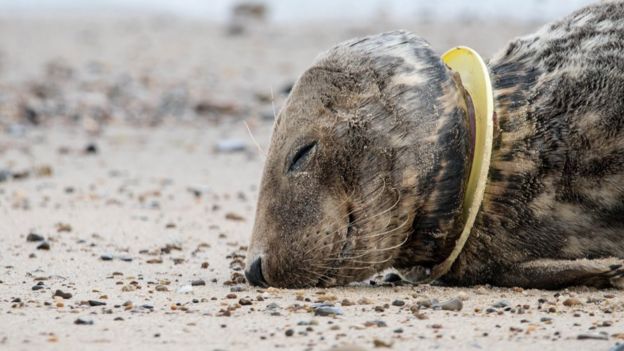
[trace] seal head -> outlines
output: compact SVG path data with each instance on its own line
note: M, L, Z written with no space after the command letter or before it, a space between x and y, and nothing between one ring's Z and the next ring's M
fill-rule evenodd
M318 57L313 65L299 78L276 121L261 184L255 222L248 254L246 273L251 283L289 288L336 285L364 279L388 267L413 267L415 262L424 267L431 267L445 258L462 226L462 202L470 165L470 115L472 107L457 75L447 68L426 41L408 32L396 31L353 40L340 44Z

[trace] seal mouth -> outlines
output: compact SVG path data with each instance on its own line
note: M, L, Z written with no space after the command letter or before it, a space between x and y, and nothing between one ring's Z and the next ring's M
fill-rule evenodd
M347 207L348 219L345 236L344 243L341 248L337 257L332 260L333 261L329 268L321 275L316 284L317 287L324 287L331 286L336 284L336 279L340 266L348 256L350 254L353 247L351 240L356 230L355 225L356 219L352 205L350 203Z

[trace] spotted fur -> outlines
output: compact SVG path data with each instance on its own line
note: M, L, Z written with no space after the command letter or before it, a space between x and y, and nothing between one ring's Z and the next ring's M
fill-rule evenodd
M470 167L470 117L473 108L457 74L448 69L425 41L405 31L396 31L344 42L322 54L297 82L276 122L262 181L254 229L248 256L248 264L262 257L262 274L268 285L290 287L343 284L366 277L388 267L421 272L443 261L449 255L464 224L462 201ZM484 201L466 246L449 273L440 279L447 284L467 285L484 283L549 288L580 284L602 287L624 285L621 263L624 253L624 58L624 2L592 5L527 37L514 40L488 63L495 93L495 141ZM292 171L293 156L311 149Z

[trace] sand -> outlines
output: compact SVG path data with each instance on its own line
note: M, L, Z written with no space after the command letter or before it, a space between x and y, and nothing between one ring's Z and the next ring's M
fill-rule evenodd
M538 23L476 23L468 21L451 25L427 23L309 24L288 27L255 23L244 35L230 35L223 26L167 17L118 18L109 15L85 18L5 18L0 21L0 303L0 350L52 349L69 350L98 349L325 350L344 345L356 345L350 349L452 350L606 350L624 341L624 295L619 291L578 288L555 291L512 289L483 286L463 288L382 284L381 275L348 287L298 290L257 289L240 281L241 265L253 222L257 189L271 130L274 100L277 110L285 98L285 90L318 53L338 41L354 36L395 28L408 28L426 37L441 51L455 44L469 44L488 56L511 37L534 30ZM461 311L447 311L425 307L428 300L461 300ZM315 302L333 304L341 315L315 316ZM243 145L243 150L224 152L216 147L222 141ZM50 249L37 249L42 242L27 242L30 233L41 235ZM243 121L248 125L259 147L255 145ZM69 298L53 297L58 289Z

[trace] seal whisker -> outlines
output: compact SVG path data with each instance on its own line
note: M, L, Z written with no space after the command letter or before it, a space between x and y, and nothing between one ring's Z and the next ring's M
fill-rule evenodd
M373 220L384 215L398 206L401 199L400 191L396 193L398 194L397 199L390 207L372 216L363 218L356 218L355 223L350 223L334 231L332 234L333 235L342 231L350 226L354 226L359 225L361 226L369 223ZM337 240L329 244L318 247L313 248L308 254L323 250L330 246L343 244L344 243L351 239L349 238L342 238L344 239ZM358 238L359 239L364 239L369 238L373 235L369 234ZM383 235L383 233L379 234L375 234L374 236ZM354 210L351 214L355 213Z
M243 123L245 126L247 130L250 137L259 151L264 160L267 156L267 153L263 150L253 134L246 120L244 120Z
M372 194L376 191L379 190L378 194L373 198L368 200L361 205L360 208L364 207L371 203L375 202L381 195L385 190L386 184L384 180L382 187L374 190L369 193ZM337 241L321 247L312 247L303 254L305 255L316 252L312 250L319 250L324 249L335 244L339 244L343 243L348 239L342 239L344 240ZM345 225L341 225L339 228L328 234L329 235L334 235L341 232L345 229L356 224L350 222ZM351 217L355 212L361 210L353 206L349 206L353 208L349 212L348 210L346 215L342 216L341 219L347 219ZM360 222L356 219L357 224L364 224L376 217L383 215L386 211L383 212L369 218L364 218L365 222ZM342 206L349 201L349 200L342 202ZM396 206L396 202L393 206L388 209L389 210ZM336 222L331 225L333 226Z

